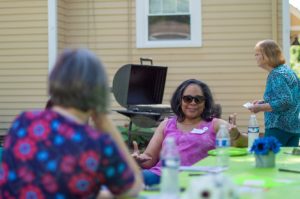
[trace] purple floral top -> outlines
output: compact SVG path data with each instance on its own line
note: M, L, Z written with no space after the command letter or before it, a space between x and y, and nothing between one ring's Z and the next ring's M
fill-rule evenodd
M2 155L2 164L0 168L0 198L11 199L41 199L96 198L102 184L107 186L110 191L115 194L119 194L127 190L132 186L134 179L133 171L129 169L121 153L114 142L109 135L97 131L89 126L76 123L51 110L46 111L26 112L22 113L13 123L6 138Z
M174 137L177 146L177 150L179 151L182 166L188 166L192 165L200 160L204 158L208 155L207 152L215 148L216 134L214 127L214 123L215 119L209 122L203 121L199 124L197 128L195 128L190 132L183 132L177 128L177 118L172 116L168 121L164 130L164 140L162 145L164 145L165 139L167 137ZM162 174L161 173L161 160L155 166L150 169L150 171L158 175Z

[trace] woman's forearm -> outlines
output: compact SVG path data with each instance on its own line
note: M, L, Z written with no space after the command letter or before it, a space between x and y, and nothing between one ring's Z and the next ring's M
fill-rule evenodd
M231 145L237 147L246 147L248 143L248 138L247 134L243 133L240 132L236 126L234 126L234 127L230 129L230 135Z
M232 146L239 147L247 147L248 145L248 138L247 134L243 133L239 133L238 137L236 139L232 140Z
M128 149L123 140L121 134L115 126L110 118L106 115L103 115L99 116L99 115L94 118L94 122L97 129L103 132L105 132L111 135L111 136L118 146L121 152L122 151L123 152L125 159L129 166L133 171L135 175L135 182L133 186L131 188L126 194L126 195L133 196L137 195L142 189L143 187L143 181L142 179L140 170L138 166L134 160L131 156Z
M254 107L250 108L251 111L255 113L262 112L271 112L272 110L272 109L269 103L266 103L262 104L256 104L252 106Z
M262 109L266 112L271 112L272 110L272 108L269 103L264 103L266 104L262 104Z
M149 169L156 165L156 164L158 161L158 159L157 158L153 158L150 154L145 153L143 153L147 156L152 158L144 162L140 163L140 167L144 169ZM142 153L141 155L143 155Z

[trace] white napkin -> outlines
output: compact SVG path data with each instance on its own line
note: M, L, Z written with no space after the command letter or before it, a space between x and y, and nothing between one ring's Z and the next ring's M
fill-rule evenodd
M252 107L253 105L254 104L250 102L246 102L246 103L242 105L246 108L247 108L247 109Z

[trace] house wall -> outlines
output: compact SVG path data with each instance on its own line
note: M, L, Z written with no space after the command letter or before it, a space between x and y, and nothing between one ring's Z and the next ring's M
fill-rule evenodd
M291 41L294 41L294 39L297 35L299 39L300 31L300 10L299 10L296 8L292 6L290 6L290 16L291 32L291 37L292 37Z
M278 0L276 20L272 17L272 0L227 0L223 1L215 0L202 0L203 47L197 48L177 48L137 49L135 42L135 0L58 0L58 50L69 47L84 47L92 49L100 56L105 65L111 85L115 73L122 65L130 63L139 64L139 57L151 57L156 65L168 66L168 72L163 103L168 104L174 90L184 79L195 78L205 81L211 88L217 103L221 104L223 108L223 118L227 120L229 114L234 112L238 113L238 124L242 131L246 131L249 116L250 112L242 107L245 102L262 98L267 73L256 66L253 49L256 42L274 36L274 26L272 22L276 21L277 38L280 42L282 38L281 29L281 0ZM0 38L1 42L0 49L0 71L1 79L0 124L1 128L6 128L13 117L21 110L29 108L42 107L47 99L47 43L47 0L27 1L0 1L0 7L12 7L4 12L0 12ZM112 116L117 124L123 124L128 122L128 118L112 111ZM121 108L115 101L112 94L112 110ZM263 129L263 114L258 114L261 129ZM15 26L22 26L13 34Z
M137 49L135 43L135 1L130 0L94 1L66 0L68 10L65 18L68 22L65 27L68 36L65 41L66 46L86 46L96 51L105 63L111 82L115 73L122 65L130 63L139 63L139 57L151 57L156 65L168 66L168 72L164 97L164 103L168 104L173 91L180 82L189 78L196 78L207 82L214 94L217 103L221 104L223 108L223 118L227 119L229 114L236 112L238 116L238 124L245 132L248 122L249 112L241 106L246 102L262 98L267 73L256 66L253 51L255 43L259 40L273 37L272 0L226 0L221 3L217 0L202 0L203 47L197 48L171 48ZM275 35L280 41L282 37L281 30L281 1L278 1L275 31ZM121 124L128 122L128 118L113 112L113 118ZM112 109L120 109L119 105L113 99ZM258 114L261 127L263 130L263 114Z
M66 5L65 0L58 0L57 3L57 8L58 6L57 13L57 23L58 45L58 50L59 52L63 49L65 48L65 36L66 38L65 31L66 33L65 28L66 21L65 19Z
M6 133L6 130L10 125L15 116L23 110L39 108L43 106L47 98L46 91L46 79L48 71L48 49L47 6L47 0L30 0L22 1L0 0L0 135Z

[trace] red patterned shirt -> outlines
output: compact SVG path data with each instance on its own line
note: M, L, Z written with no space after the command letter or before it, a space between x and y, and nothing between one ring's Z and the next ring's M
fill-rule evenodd
M132 186L134 179L133 171L129 169L127 164L118 148L112 139L108 134L102 133L86 125L79 124L57 113L50 110L45 111L27 112L22 113L13 123L6 137L2 154L2 164L0 167L0 198L19 199L27 198L34 199L40 199L95 198L100 190L101 185L105 185L113 194L119 194L127 190Z

